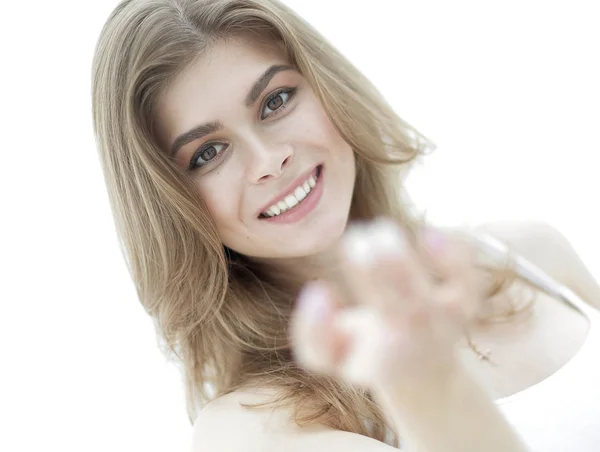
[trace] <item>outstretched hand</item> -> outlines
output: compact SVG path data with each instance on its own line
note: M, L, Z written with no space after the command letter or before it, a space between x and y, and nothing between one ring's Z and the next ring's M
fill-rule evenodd
M322 280L309 282L301 291L291 324L291 338L294 353L300 364L312 370L336 376L367 387L414 382L451 371L456 360L455 345L479 304L472 249L463 239L432 229L426 229L416 243L410 242L401 228L391 219L379 218L369 223L350 225L341 241L340 253L346 297L331 281Z

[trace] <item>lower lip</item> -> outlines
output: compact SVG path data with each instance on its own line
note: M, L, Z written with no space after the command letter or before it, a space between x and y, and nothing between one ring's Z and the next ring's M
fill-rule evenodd
M261 221L265 221L275 223L294 223L299 221L305 217L311 212L312 212L319 202L323 193L323 187L324 167L321 165L320 173L315 185L307 196L303 199L301 203L290 210L283 213L277 216L265 218L261 218Z

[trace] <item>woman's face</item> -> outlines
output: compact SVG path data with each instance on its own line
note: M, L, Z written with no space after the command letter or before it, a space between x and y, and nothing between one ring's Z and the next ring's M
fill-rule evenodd
M173 156L179 168L190 175L216 223L222 242L231 249L247 256L270 258L283 258L307 256L327 250L342 234L347 224L355 177L355 163L353 151L337 132L311 88L302 76L289 66L284 53L279 47L229 41L215 46L209 57L204 58L181 74L161 97L158 109L158 130L162 147Z

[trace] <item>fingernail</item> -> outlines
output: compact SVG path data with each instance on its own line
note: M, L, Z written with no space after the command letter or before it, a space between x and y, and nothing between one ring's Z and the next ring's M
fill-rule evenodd
M310 282L305 284L298 296L297 302L299 310L310 319L316 322L322 321L326 316L328 309L327 294L324 286L318 282Z

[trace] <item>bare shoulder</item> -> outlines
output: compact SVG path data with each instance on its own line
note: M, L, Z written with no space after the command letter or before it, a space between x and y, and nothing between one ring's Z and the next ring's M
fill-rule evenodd
M261 393L247 390L240 390L217 398L207 403L199 413L194 423L192 441L192 452L198 452L218 450L222 452L255 451L270 451L269 442L274 441L274 435L282 434L287 424L291 425L291 422L286 422L286 413L281 410L265 409L247 409L240 404L245 403L257 403L265 400L265 392Z
M385 452L399 450L380 442L357 434L336 430L320 425L309 426L301 428L294 423L289 410L266 408L249 410L241 406L240 403L256 403L264 400L265 391L260 393L244 390L225 395L210 402L199 413L194 423L192 441L192 452L216 451L225 452L278 452L284 450L290 452L326 452Z
M600 308L600 286L597 280L583 261L567 237L556 227L544 222L515 222L506 221L482 224L476 228L487 232L508 244L518 253L548 274L553 278L571 289L584 300L594 306Z

